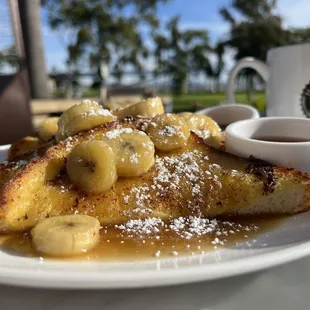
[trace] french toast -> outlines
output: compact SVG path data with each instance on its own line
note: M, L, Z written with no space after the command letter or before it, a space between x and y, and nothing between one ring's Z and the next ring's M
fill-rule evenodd
M18 161L5 161L1 163L0 164L0 188L12 177L21 169L25 166L24 165L28 163L28 161L20 160L16 160Z
M38 149L42 147L42 146L47 143L41 142L39 138L30 136L27 136L12 144L8 152L7 158L9 161L13 161L17 158L21 158L26 154L33 153ZM34 155L35 154L31 155L34 156Z
M253 158L245 159L226 153L207 144L192 131L187 144L184 148L168 152L156 151L155 164L149 171L139 177L119 178L111 189L101 194L90 194L76 187L70 181L65 170L65 165L69 154L76 145L84 141L101 139L108 132L129 128L145 131L149 118L128 118L121 121L113 121L89 130L81 132L47 149L43 156L31 160L18 167L13 163L6 168L0 169L0 179L5 180L0 190L0 229L10 231L22 231L34 227L40 220L57 215L74 214L84 214L97 217L101 225L121 223L129 219L138 218L157 217L163 220L191 215L210 217L221 215L278 214L291 214L308 210L310 206L310 176L285 167L277 167Z

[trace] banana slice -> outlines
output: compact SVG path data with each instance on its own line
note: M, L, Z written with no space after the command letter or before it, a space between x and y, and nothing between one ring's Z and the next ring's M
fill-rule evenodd
M115 116L111 114L111 112L106 109L101 109L99 110L86 112L79 115L75 117L72 121L70 125L67 129L67 132L69 136L73 135L84 130L90 129L106 123L109 122L116 120Z
M162 101L159 97L154 97L156 98L149 98L147 99L119 110L115 110L113 113L120 119L122 119L129 116L136 116L153 117L156 115L164 113L164 109Z
M106 144L100 141L96 140L94 141L85 141L74 147L68 158L66 166L69 177L73 184L89 193L99 194L110 189L117 180L117 174L116 170L115 157L111 148Z
M81 131L93 128L95 127L111 121L116 120L116 117L109 112L108 110L104 109L96 102L88 100L85 100L80 103L72 107L63 113L60 118L58 124L59 129L58 130L56 137L58 141L64 140L64 139Z
M105 107L110 110L114 114L115 111L119 111L120 110L128 107L136 103L130 102L111 102L113 103L109 103L105 104Z
M145 173L154 165L155 160L154 153L155 155L154 145L150 138L142 131L134 130L130 128L123 128L110 131L105 134L103 141L111 146L116 157L116 161L117 175L125 177L130 177L139 176Z
M179 113L178 115L186 119L190 117L193 113L187 112L181 112L183 113Z
M56 158L49 160L49 161L46 167L45 172L44 180L47 181L55 181L63 169L65 169L66 163L65 164L65 159L61 157L62 158Z
M185 146L190 135L190 131L186 122L183 118L177 115L168 113L155 116L149 124L147 128L147 133L153 142L156 148L162 151L171 151Z
M43 121L39 129L38 134L38 135L41 140L46 142L50 140L54 137L58 130L58 123L59 117L50 117Z
M63 140L68 136L66 132L66 130L70 125L71 122L76 116L89 111L95 111L100 109L101 107L97 102L89 100L84 100L80 102L80 103L73 106L64 112L61 116L58 123L58 132L55 138L59 141Z
M190 130L197 134L198 136L202 138L208 143L215 147L219 147L222 140L222 137L221 130L217 123L209 117L206 116L201 114L187 113L188 112L184 113L178 114L186 120Z
M37 251L52 256L73 256L82 254L94 248L98 244L100 235L99 236L100 223L96 218L85 215L67 215L65 216L57 216L45 219L38 223L31 231L32 241Z

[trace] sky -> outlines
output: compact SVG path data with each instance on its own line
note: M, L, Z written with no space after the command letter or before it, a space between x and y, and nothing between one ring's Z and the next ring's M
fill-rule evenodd
M209 33L211 43L214 43L227 35L229 27L222 19L218 12L221 7L230 5L231 0L170 0L168 3L160 5L158 11L158 15L162 23L167 21L176 15L180 15L180 25L182 29L206 29ZM41 12L43 27L43 37L46 61L48 72L54 67L61 71L65 71L66 67L65 63L67 55L64 34L50 29L47 19L47 13L43 8ZM310 21L309 17L310 7L310 0L278 0L278 11L284 18L286 27L310 27ZM223 78L225 79L227 75L234 63L233 57L234 55L234 50L228 50L225 55L225 70ZM5 42L6 37L1 34L8 30L2 26L0 21L0 48ZM0 4L3 2L8 0L0 0ZM149 66L154 65L150 61ZM2 16L7 15L1 13Z

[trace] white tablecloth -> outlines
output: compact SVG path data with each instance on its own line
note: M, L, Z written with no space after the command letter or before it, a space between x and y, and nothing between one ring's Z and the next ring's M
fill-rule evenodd
M93 310L156 310L160 309L177 310L263 310L269 309L276 310L305 310L310 308L310 257L301 260L265 271L253 274L216 281L170 287L127 290L108 290L86 291L34 289L29 289L14 287L0 286L0 310L78 310L82 309Z

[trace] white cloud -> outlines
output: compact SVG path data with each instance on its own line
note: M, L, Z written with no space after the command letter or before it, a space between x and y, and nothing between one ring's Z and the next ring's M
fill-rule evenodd
M309 17L310 7L310 1L308 0L279 0L278 3L278 11L284 18L284 22L286 27L310 27L310 21Z

